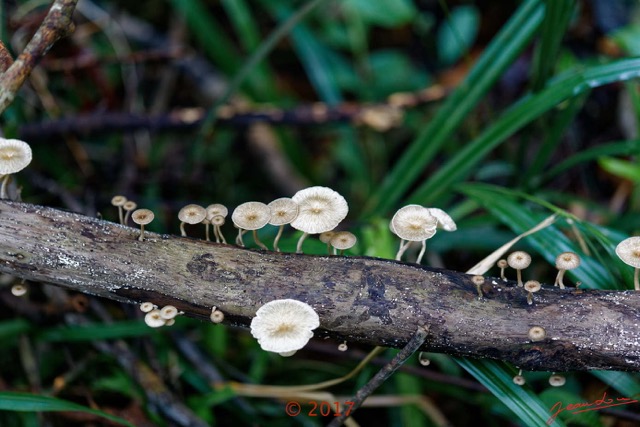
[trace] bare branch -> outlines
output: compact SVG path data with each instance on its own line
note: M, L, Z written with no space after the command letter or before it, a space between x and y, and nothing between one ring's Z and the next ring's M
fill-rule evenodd
M188 238L147 233L143 242L138 241L138 230L113 223L45 207L0 200L0 271L30 280L45 282L86 293L127 302L151 301L159 305L172 304L190 316L208 320L212 305L223 311L227 322L246 327L261 305L273 299L294 298L311 304L320 315L321 326L316 335L333 337L337 340L392 347L404 347L420 324L430 329L430 339L421 350L455 355L499 359L528 370L568 371L594 369L640 371L640 292L544 288L536 294L532 305L527 304L527 292L511 283L487 277L481 287L484 297L479 299L471 276L453 271L434 269L375 258L313 256L250 250ZM547 337L533 343L528 331L535 326L543 328Z
M17 92L33 69L57 40L70 34L74 28L71 18L78 0L55 0L41 25L23 51L18 57L0 77L0 113L2 113L13 100Z

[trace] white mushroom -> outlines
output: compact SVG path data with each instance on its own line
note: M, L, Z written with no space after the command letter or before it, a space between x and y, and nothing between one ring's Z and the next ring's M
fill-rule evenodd
M178 216L181 222L180 225L181 236L186 237L187 235L184 227L185 223L193 225L202 222L206 217L206 210L202 206L195 204L190 204L185 206L179 211Z
M621 241L616 247L615 252L622 261L628 265L634 267L634 286L635 290L640 290L639 271L640 273L640 236L634 236Z
M125 196L121 195L115 195L111 200L111 204L116 207L118 207L119 219L120 224L124 224L123 213L123 205L127 202L127 198Z
M401 238L400 246L395 259L399 261L412 241L422 241L422 247L415 263L420 263L426 249L426 240L435 235L438 222L437 218L432 215L427 208L417 205L408 205L399 209L394 215L390 223L390 230L399 237Z
M156 309L153 309L146 314L144 319L146 324L150 327L157 328L165 325L165 320L162 316L160 310Z
M179 313L176 307L172 305L168 305L163 307L160 311L160 315L165 321L170 319L174 319Z
M345 218L348 212L348 205L344 197L335 191L327 187L315 186L298 191L291 199L299 206L298 215L295 220L290 223L292 227L303 232L298 242L296 252L302 254L302 244L307 235L312 234L317 234L332 230Z
M210 222L208 225L205 221L207 240L208 238L209 224L213 225L214 231L214 235L216 239L216 244L221 242L226 244L224 237L221 232L221 225L223 225L228 214L228 210L226 206L217 203L215 204L211 204L206 207L206 220ZM214 222L213 218L218 216L222 218L222 220L218 219Z
M521 271L529 266L531 262L531 256L527 253L523 251L516 251L507 256L507 262L510 267L516 269L517 273L517 278L518 286L523 286Z
M269 249L258 239L257 230L265 226L269 221L271 217L271 210L266 204L259 202L246 202L236 207L232 214L231 220L239 230L238 239L240 246L244 246L242 239L243 230L248 230L253 231L254 242L261 248L265 250Z
M578 267L581 262L580 257L576 253L572 252L564 252L557 256L555 263L557 269L559 270L555 280L554 287L559 285L560 289L564 289L565 287L563 282L563 278L566 271L574 269Z
M122 206L122 207L125 212L123 223L124 225L128 225L128 220L131 213L131 212L137 208L137 203L131 200L127 200Z
M0 199L4 199L8 197L7 191L7 187L10 175L20 171L30 164L32 157L32 151L28 143L20 140L0 138L0 176L3 176L0 192Z
M271 211L271 217L268 224L280 227L274 240L274 249L276 252L280 252L278 245L278 243L284 229L284 225L289 224L298 216L299 209L297 203L290 198L278 198L268 204Z
M533 293L538 292L541 288L541 283L535 280L530 280L526 282L525 281L524 286L525 290L528 291L527 301L529 305L533 304Z
M140 225L141 228L139 238L137 238L142 242L144 238L144 226L152 222L155 216L151 210L147 209L139 209L134 211L131 217L134 223Z
M305 303L294 299L283 299L269 302L259 308L251 323L251 333L257 340L263 350L279 353L284 353L298 350L304 347L313 335L312 331L320 325L319 316L312 307Z
M436 218L438 222L438 226L439 226L446 231L457 231L457 226L453 219L444 211L438 208L427 208L430 214Z
M337 250L340 250L340 254L343 254L344 250L352 248L357 242L357 237L352 233L348 231L339 231L334 234L330 240L330 244L334 249L334 255L337 255Z
M566 382L566 378L563 376L558 374L554 374L549 377L549 384L554 387L558 387L563 386Z

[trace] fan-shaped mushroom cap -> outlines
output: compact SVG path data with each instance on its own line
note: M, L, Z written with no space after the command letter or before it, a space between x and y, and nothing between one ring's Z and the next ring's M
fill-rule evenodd
M615 251L619 258L626 264L636 268L640 268L640 236L635 236L626 239L620 242L616 247Z
M531 256L527 253L523 251L516 251L512 253L507 257L507 262L510 267L519 270L527 268L531 262Z
M162 318L160 310L156 309L153 309L146 314L144 319L146 324L150 327L155 328L157 328L165 325L165 319Z
M127 200L122 206L124 210L130 211L136 209L137 207L137 203L131 200Z
M348 212L348 205L344 197L335 191L327 187L315 186L298 191L291 199L299 205L298 217L289 224L294 228L309 234L317 234L332 230L345 218Z
M212 204L206 207L207 215L207 219L211 220L212 217L217 216L221 216L225 219L228 214L228 210L227 207L221 204Z
M288 224L295 220L298 214L299 209L297 203L290 198L279 198L269 203L268 205L271 211L271 217L268 223L272 225L277 226Z
M153 303L149 302L142 302L140 306L140 310L145 313L147 313L151 311L156 307Z
M393 217L390 223L390 227L391 231L402 239L410 241L422 241L431 238L436 232L437 222L437 218L432 215L427 208L417 205L408 205L399 209Z
M163 307L160 311L160 315L163 319L167 320L175 318L178 315L178 311L176 307L172 305L168 305Z
M148 224L153 221L155 215L151 210L147 209L138 209L132 213L131 218L133 222L139 225L144 225Z
M355 245L357 241L357 237L353 233L346 231L339 231L341 232L336 232L330 240L330 244L335 248L339 250L344 250L349 249Z
M534 280L530 280L524 283L524 289L530 292L536 292L540 290L541 289L541 285L539 281Z
M180 210L178 214L178 218L183 222L189 224L197 224L203 221L206 217L206 210L202 206L195 204L190 204L185 206Z
M224 225L225 221L225 217L221 215L216 215L210 218L210 222L211 224L216 226L220 226Z
M439 226L443 228L446 231L455 231L457 228L457 226L453 219L444 211L438 208L427 208L430 214L436 218Z
M562 386L566 383L566 379L564 376L555 374L549 377L549 383L551 386L558 387Z
M571 270L578 267L581 262L580 257L576 253L572 252L564 252L557 256L555 263L557 269L567 270Z
M337 233L334 231L327 231L319 234L319 239L322 243L329 244L331 240L331 238Z
M117 207L121 207L127 202L127 198L125 196L121 195L116 195L111 199L111 203L112 205Z
M231 219L236 227L246 230L256 230L265 226L271 217L271 213L270 209L266 204L259 202L246 202L236 207L232 214Z
M15 139L8 139L0 138L0 175L6 175L18 172L30 164L32 157L32 151L29 145L23 141Z
M251 333L258 341L263 350L280 353L284 353L298 350L304 347L313 334L312 330L317 328L320 324L318 315L312 307L301 301L290 299L283 299L269 302L259 308L251 323Z

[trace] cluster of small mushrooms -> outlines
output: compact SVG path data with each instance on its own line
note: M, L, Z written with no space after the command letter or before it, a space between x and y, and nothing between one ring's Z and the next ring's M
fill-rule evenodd
M309 234L318 234L321 241L336 255L354 246L357 240L355 235L347 231L334 231L349 211L345 198L331 188L316 186L301 190L290 198L279 198L268 204L257 202L243 203L234 209L231 219L238 232L235 243L244 248L243 234L251 230L255 244L266 251L267 246L259 240L257 231L268 224L279 227L272 246L276 252L280 251L278 244L286 224L302 232L295 251L302 254L302 244ZM298 300L283 299L269 302L259 308L251 323L251 332L264 350L288 356L305 346L320 323L318 315L310 305ZM413 204L402 207L394 215L389 225L390 230L401 239L395 259L399 261L412 242L421 242L421 248L415 263L420 263L425 253L427 240L434 236L438 227L448 231L456 231L456 225L452 218L442 210ZM20 140L0 138L0 199L9 198L9 185L11 176L23 169L32 161L32 151L28 144ZM207 242L212 228L216 243L227 244L221 229L229 210L222 204L212 204L206 207L191 204L182 208L179 213L181 235L186 236L185 224L204 224ZM527 303L533 305L533 293L541 290L540 282L534 280L522 281L522 273L531 263L531 256L523 251L516 251L497 263L501 278L506 281L505 270L508 266L516 270L517 283L528 292ZM123 196L114 196L111 203L118 208L119 223L127 226L129 219L140 226L139 241L144 240L144 227L154 219L154 213L147 209L138 209L137 204ZM616 246L616 253L623 262L634 267L634 289L640 291L640 235L623 240ZM150 302L143 302L139 308L145 313L145 323L151 327L169 326L175 322L175 317L181 313L171 304L160 308ZM554 285L564 289L564 275L568 271L580 266L580 257L572 252L562 252L556 259L557 274ZM543 327L535 326L528 331L530 341L541 341L547 336ZM213 306L210 318L213 323L221 323L224 318L223 312ZM552 386L562 386L566 378L554 373L548 380ZM17 296L25 295L27 288L22 282L12 286L12 293ZM476 284L479 297L482 298L481 286L484 282L483 276L472 276L472 282ZM526 382L521 371L512 379L515 384L522 385ZM419 359L421 364L428 365L429 361L421 352ZM344 341L338 346L342 352L348 348ZM20 198L18 189L14 198Z

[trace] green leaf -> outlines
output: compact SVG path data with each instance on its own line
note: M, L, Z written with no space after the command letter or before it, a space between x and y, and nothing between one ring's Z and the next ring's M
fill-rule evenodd
M131 423L123 419L101 411L92 409L75 403L47 396L43 396L26 393L10 392L0 392L0 410L27 412L71 411L82 412L99 416L122 425L134 427Z
M634 162L608 157L603 157L598 160L598 165L608 172L614 175L631 181L635 183L640 183L640 164Z
M43 341L54 342L87 341L114 339L129 337L149 335L158 331L149 327L141 320L131 320L108 324L95 324L68 326L59 327L47 329L38 335L38 339Z
M561 408L565 408L567 405L586 402L585 398L576 393L566 390L566 387L561 388L555 387L550 387L539 394L540 398L549 409L554 408L554 405L559 405L549 413L554 413ZM559 413L558 417L562 420L573 425L577 424L582 426L599 427L603 425L597 412L588 411L575 413L571 411L566 410Z
M472 45L477 35L480 21L480 14L475 6L467 5L454 8L447 20L439 28L437 34L438 55L440 60L445 66L453 63L462 57L469 49Z
M380 0L376 1L364 0L347 0L342 4L347 7L358 12L364 21L368 23L385 27L394 27L411 22L418 13L412 1L408 0Z
M364 214L370 216L375 213L380 214L395 206L424 171L426 166L431 162L441 147L450 140L451 136L458 128L466 116L478 103L501 75L526 46L532 38L542 19L544 8L541 0L526 0L485 50L482 56L474 66L465 79L454 92L450 94L435 116L403 153L376 192L367 203Z
M514 384L512 379L515 374L512 371L505 363L488 360L479 360L463 358L454 358L460 365L472 375L515 414L525 425L533 427L545 426L549 416L549 408L526 386L522 387ZM555 427L561 427L565 425L561 420L556 420Z

